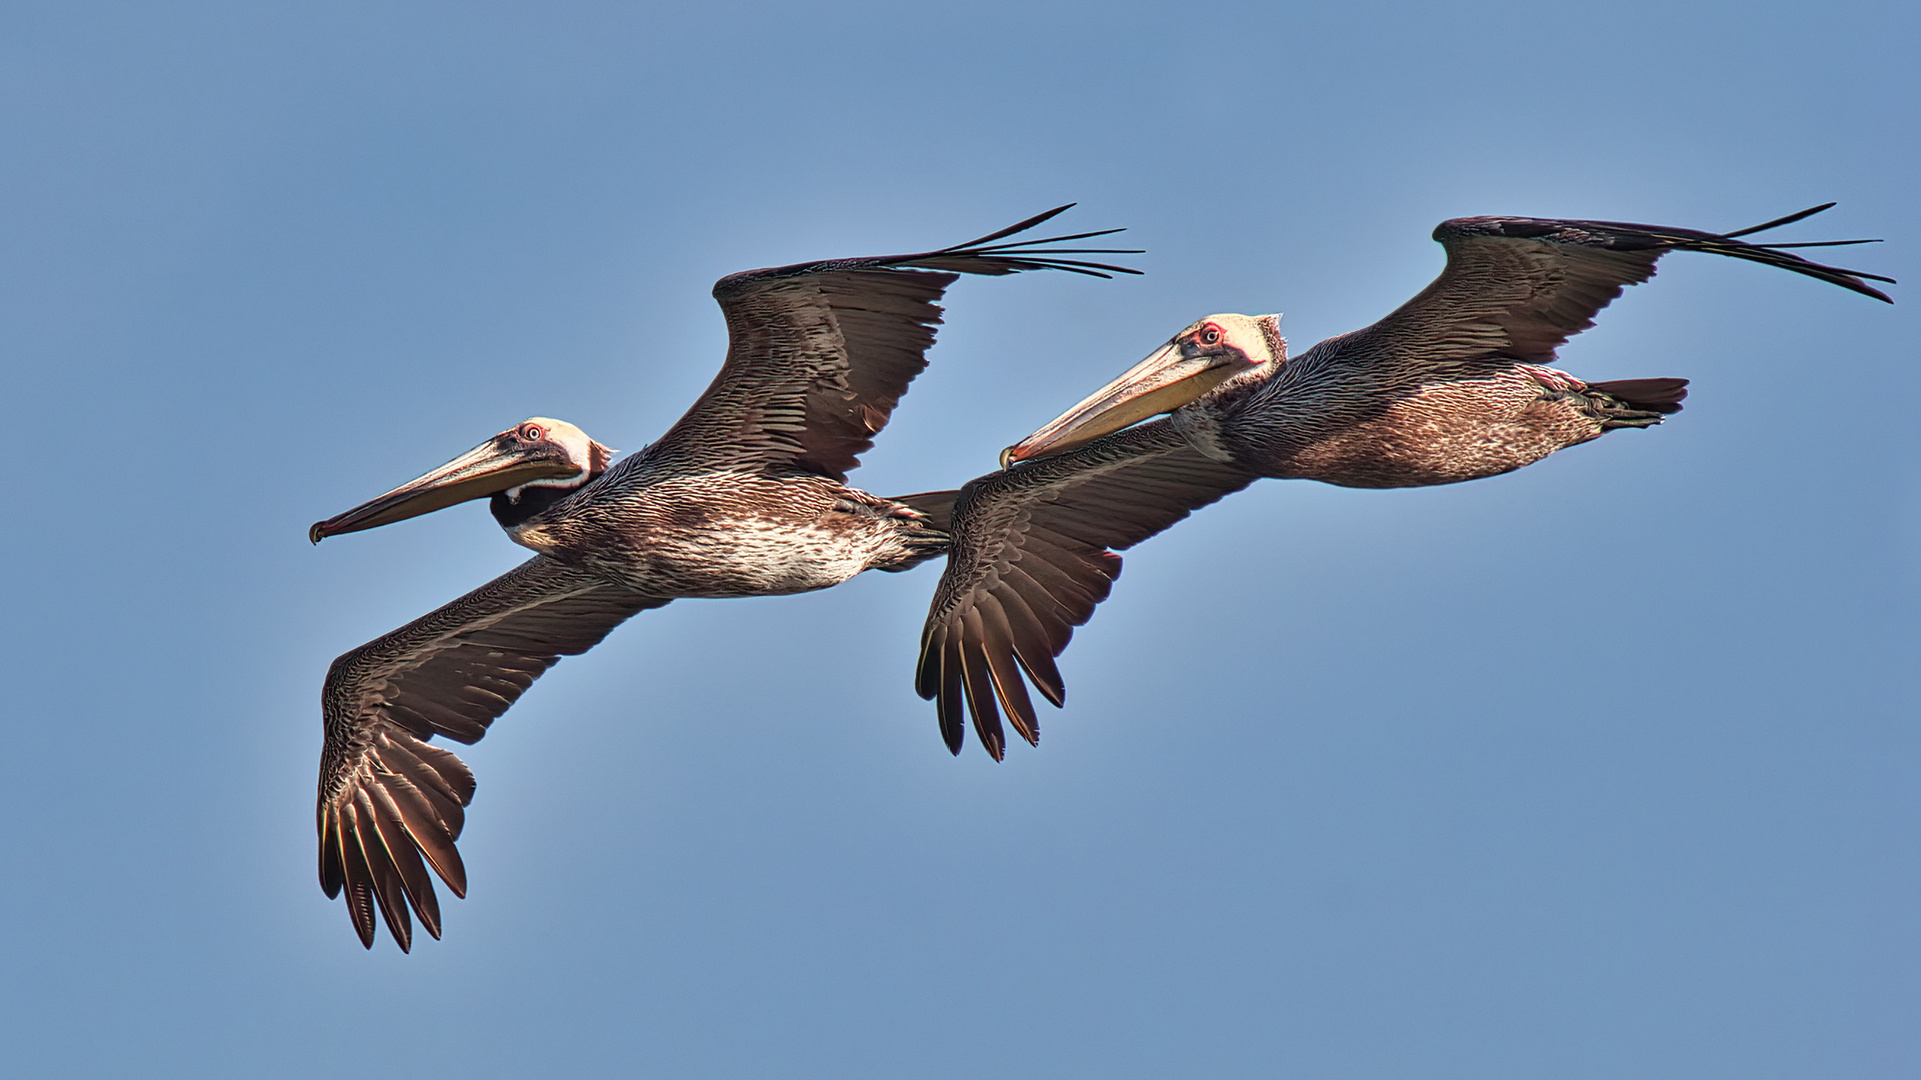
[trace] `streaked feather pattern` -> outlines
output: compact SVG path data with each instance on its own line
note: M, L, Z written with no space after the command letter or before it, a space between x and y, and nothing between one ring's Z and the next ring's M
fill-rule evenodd
M1162 417L1050 457L1038 457L968 485L953 508L953 551L923 634L916 689L934 701L949 748L959 748L966 709L990 754L1002 755L1002 712L1030 742L1039 734L1015 666L1057 707L1065 689L1053 660L1108 593L1123 548L1261 475L1381 488L1458 482L1506 472L1618 427L1647 427L1680 410L1687 381L1672 377L1588 383L1544 365L1628 285L1648 280L1667 251L1699 251L1762 263L1887 301L1869 282L1891 278L1814 263L1784 249L1870 242L1752 243L1737 238L1796 222L1829 208L1829 203L1729 234L1615 222L1498 217L1444 221L1433 233L1448 253L1444 272L1420 293L1371 326L1327 339L1291 361L1278 334L1278 316L1209 316L1175 337L1169 348L1222 340L1222 324L1265 324L1234 346L1251 366ZM1020 444L1040 448L1079 413L1071 412ZM1089 400L1120 400L1126 375Z
M543 673L566 655L585 653L628 617L672 599L639 595L541 555L461 598L338 658L331 667L321 698L325 731L317 811L321 885L330 898L346 891L350 916L364 945L373 944L376 906L403 952L411 946L409 904L431 936L440 935L440 916L428 866L459 896L466 894L465 868L455 847L474 788L473 776L456 755L425 740L437 734L471 744Z
M1054 661L1108 593L1122 566L1117 554L1179 521L1189 513L1251 483L1257 476L1199 454L1165 418L1143 424L1071 451L979 478L962 488L952 507L952 554L935 594L923 634L916 684L919 695L935 701L944 740L954 753L962 746L968 710L984 748L998 760L1005 754L1004 716L1028 743L1039 741L1038 718L1021 676L1057 708L1064 703L1065 686Z
M825 587L868 568L901 569L943 552L953 492L927 493L908 505L877 498L843 483L925 363L942 312L937 302L958 276L1055 269L1100 277L1137 270L1073 257L1128 252L1061 246L1107 233L1006 241L1068 209L1063 206L971 242L921 254L812 263L731 275L714 287L731 334L727 358L713 384L661 440L603 472L586 468L575 490L501 522L518 542L543 553L475 591L334 661L323 691L324 742L318 792L319 878L328 897L344 896L357 935L370 948L382 920L403 951L411 947L413 918L437 938L442 924L432 876L464 896L466 871L456 847L475 780L456 755L427 741L436 735L472 744L560 657L588 651L626 618L680 596L760 595Z
M1107 230L1009 243L994 242L1037 226L1069 208L1069 203L969 243L917 254L809 263L729 275L713 290L728 323L730 343L726 361L712 384L664 437L633 460L633 469L793 468L841 480L856 466L912 381L923 369L941 317L940 298L960 274L1001 275L1046 268L1103 277L1140 271L1116 265L1061 257L1065 255L1134 253L1121 250L1053 247L1120 231Z
M1804 245L1760 245L1735 238L1796 222L1835 205L1828 203L1730 234L1631 223L1493 216L1452 219L1437 226L1432 237L1447 250L1447 265L1440 277L1396 310L1369 327L1322 342L1313 351L1338 346L1342 352L1381 363L1438 364L1495 354L1544 365L1571 336L1592 326L1595 315L1621 294L1623 287L1651 279L1656 261L1668 251L1696 251L1749 260L1811 277L1890 303L1889 297L1866 281L1893 282L1883 276L1820 265L1781 248L1873 242L1841 241Z

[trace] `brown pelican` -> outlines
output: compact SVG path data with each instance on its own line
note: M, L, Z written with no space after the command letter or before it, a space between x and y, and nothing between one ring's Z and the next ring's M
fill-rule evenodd
M1068 209L1063 206L966 244L920 254L821 262L734 274L713 289L730 329L728 355L717 377L691 409L658 441L620 462L575 426L541 417L525 421L429 473L311 529L311 540L379 526L485 495L499 524L536 557L459 599L336 659L325 681L317 817L320 883L330 899L345 891L351 920L363 944L372 948L377 909L403 952L411 943L410 909L436 938L441 918L429 868L457 895L465 894L465 873L455 846L475 784L467 767L432 736L472 743L559 657L584 653L630 616L678 598L778 595L828 587L867 569L902 570L947 550L947 536L927 512L944 513L952 492L885 500L844 483L926 360L942 310L935 304L959 275L1054 269L1098 276L1137 270L1062 256L1125 252L1052 246L1119 230L997 244Z
M1001 710L1031 744L1038 722L1019 675L1023 673L1058 708L1065 690L1053 660L1107 594L1122 550L1258 477L1298 478L1376 488L1452 483L1507 472L1616 428L1650 426L1679 409L1687 383L1675 378L1588 383L1544 365L1627 285L1650 279L1657 259L1669 250L1703 251L1761 262L1890 301L1862 279L1889 279L1820 265L1780 249L1824 244L1753 244L1735 238L1818 214L1827 204L1728 235L1624 223L1496 217L1449 220L1433 233L1447 251L1447 268L1427 289L1371 327L1327 339L1290 362L1276 316L1217 315L1195 322L1152 355L1002 455L1007 469L962 488L952 512L953 549L924 630L916 689L935 701L948 746L959 752L964 698L988 752L1002 755Z
M1891 302L1863 279L1891 279L1819 265L1780 249L1866 241L1764 245L1734 238L1791 223L1827 209L1831 203L1729 234L1611 222L1494 217L1447 220L1433 234L1448 252L1447 268L1424 291L1372 326L1328 339L1290 363L1278 333L1278 316L1218 316L1195 323L1145 360L1005 453L1003 464L1064 450L1159 413L1173 413L1176 424L1203 451L1267 477L1312 479L1354 487L1424 486L1497 475L1619 427L1648 427L1681 408L1686 380L1666 378L1588 384L1544 364L1625 287L1652 278L1656 260L1669 250L1703 251L1774 265Z

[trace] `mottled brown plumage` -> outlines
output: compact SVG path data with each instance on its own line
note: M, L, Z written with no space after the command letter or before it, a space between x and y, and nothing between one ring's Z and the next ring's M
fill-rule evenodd
M1377 488L1446 484L1508 472L1619 427L1648 427L1681 408L1686 380L1663 378L1587 383L1545 364L1627 285L1647 280L1667 250L1703 251L1777 266L1886 301L1888 297L1863 281L1891 279L1816 264L1783 250L1735 238L1817 214L1825 205L1729 235L1624 223L1494 217L1448 220L1434 231L1449 259L1439 279L1371 327L1332 338L1289 361L1276 316L1217 315L1196 322L1151 356L1003 455L1011 470L970 483L953 510L953 551L924 631L917 688L935 700L948 746L959 747L963 697L989 753L1002 753L1001 711L1031 743L1038 723L1019 677L1022 672L1058 707L1064 688L1053 660L1103 597L1121 561L1107 550L1127 547L1260 475ZM1143 469L1156 476L1140 493L1126 486ZM1074 513L1061 514L1056 499L1076 500ZM1159 471L1182 461L1176 477ZM1129 429L1149 416L1173 414Z
M1890 279L1816 264L1786 251L1734 238L1817 214L1822 206L1728 235L1665 227L1594 221L1488 217L1444 221L1433 233L1449 256L1440 278L1373 326L1331 338L1289 361L1275 316L1218 315L1194 323L1148 359L1007 452L1009 461L1029 459L1072 446L1158 412L1173 412L1176 423L1203 451L1269 477L1310 479L1356 487L1425 486L1498 475L1619 427L1646 427L1679 410L1687 382L1669 377L1589 384L1547 366L1559 346L1582 329L1627 286L1653 277L1655 260L1672 250L1702 251L1755 261L1830 282L1884 301L1890 298L1861 279Z
M1200 454L1167 419L1157 419L1061 454L981 477L962 488L948 513L953 550L934 597L922 638L916 685L920 696L935 700L942 734L950 750L958 754L964 739L966 712L971 711L982 746L998 760L1006 750L1001 715L1031 744L1039 740L1038 718L1021 679L1023 673L1056 708L1064 704L1065 685L1053 660L1066 648L1074 627L1086 623L1121 571L1120 551L1174 524L1189 513L1253 482L1257 475Z
M469 498L490 496L497 521L536 557L483 587L334 661L323 691L324 743L317 804L321 884L330 898L344 892L355 931L370 948L380 916L403 951L411 947L411 912L438 938L441 919L429 869L463 896L466 876L455 846L475 784L465 764L430 738L473 743L558 657L585 652L628 617L676 598L775 595L829 587L866 569L901 570L947 550L947 534L914 504L871 496L844 483L925 362L942 311L936 303L959 275L1056 269L1100 276L1131 269L1062 257L1109 251L1051 246L1104 233L996 244L1059 213L1062 207L970 243L917 255L814 263L732 275L714 287L731 333L727 358L710 388L660 440L620 462L572 425L539 417L526 421L421 478L312 528L313 540L397 521ZM949 494L915 497L944 512Z

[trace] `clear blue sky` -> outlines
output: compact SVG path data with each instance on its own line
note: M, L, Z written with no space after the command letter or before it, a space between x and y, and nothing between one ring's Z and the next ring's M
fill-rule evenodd
M8 702L0 737L0 1072L21 1076L1618 1077L1895 1077L1919 1073L1921 502L1913 389L1921 256L1916 16L1899 4L1325 5L803 4L693 12L694 5L12 5L0 43L0 384L11 434L0 648ZM910 675L936 565L799 598L675 603L545 677L467 757L480 783L464 840L473 895L447 907L445 941L365 952L316 883L312 808L322 674L332 657L457 595L521 559L479 504L311 548L305 529L533 414L562 417L626 451L660 434L708 381L725 347L711 282L745 268L953 243L1073 199L1070 228L1128 225L1148 276L1114 283L1041 275L961 282L931 363L855 481L882 494L950 486L1202 313L1282 311L1296 349L1385 314L1439 270L1433 225L1466 214L1582 216L1727 230L1838 199L1787 238L1887 237L1836 259L1903 279L1894 308L1796 276L1708 256L1673 256L1562 355L1582 377L1689 376L1688 410L1655 431L1618 433L1510 476L1451 488L1369 493L1268 480L1136 550L1113 597L1065 657L1069 709L1043 716L1043 746L950 759Z

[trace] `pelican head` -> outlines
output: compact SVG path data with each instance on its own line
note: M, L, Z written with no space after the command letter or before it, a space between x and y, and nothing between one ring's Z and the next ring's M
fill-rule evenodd
M491 496L493 516L511 532L516 525L601 476L614 452L567 422L536 416L504 431L464 454L422 476L353 509L310 527L309 537L314 544L330 536L378 527L476 498Z
M1156 415L1170 413L1198 399L1238 375L1286 359L1285 344L1279 334L1279 315L1216 314L1195 322L1147 358L1045 426L1001 454L1001 465L1063 452Z

